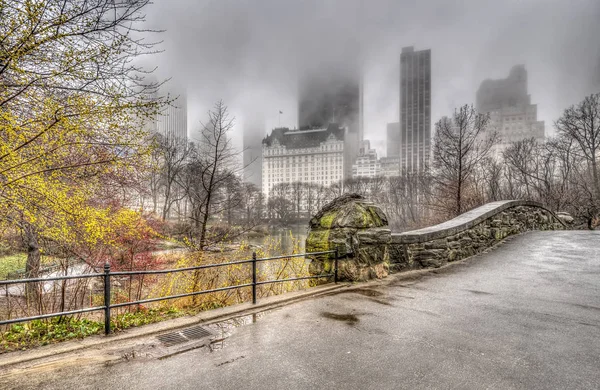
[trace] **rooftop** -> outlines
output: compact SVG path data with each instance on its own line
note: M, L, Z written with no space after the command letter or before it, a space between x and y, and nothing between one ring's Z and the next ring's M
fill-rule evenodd
M331 134L337 140L342 141L344 140L345 128L341 127L337 123L332 123L326 128L295 130L291 130L288 128L276 128L266 137L262 141L263 145L270 147L273 143L276 140L288 149L293 149L317 147L323 142L325 142Z

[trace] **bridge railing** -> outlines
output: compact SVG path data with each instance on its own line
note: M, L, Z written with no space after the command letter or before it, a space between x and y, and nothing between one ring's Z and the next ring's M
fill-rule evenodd
M32 316L0 320L0 326L43 319L100 311L104 312L104 329L107 336L111 331L111 309L173 299L177 299L204 294L250 287L252 288L252 303L257 304L257 286L302 280L315 279L333 278L334 283L338 283L338 265L339 253L337 249L326 251L305 253L262 258L258 258L254 251L251 259L241 260L223 263L210 264L181 268L158 270L128 271L111 271L110 264L106 263L102 273L60 276L44 278L44 277L0 281L0 287L18 284L23 284L80 279L102 278L103 283L103 305L74 310L57 312ZM111 303L111 278L121 276L171 274L224 267L244 264L251 264L251 283L237 284L216 288L166 296L115 303ZM292 258L322 255L331 255L334 254L334 265L332 272L323 274L279 279L258 280L257 269L257 263Z

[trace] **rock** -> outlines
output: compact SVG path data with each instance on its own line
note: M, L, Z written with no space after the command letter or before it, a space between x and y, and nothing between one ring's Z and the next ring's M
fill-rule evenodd
M340 255L348 254L348 258L338 262L338 274L341 280L366 280L373 277L383 277L387 275L389 268L389 259L388 246L391 241L391 232L388 227L388 219L382 209L358 194L347 194L335 199L324 207L310 220L306 246L306 252L318 252L338 249ZM316 274L331 271L332 255L322 255L316 257L311 263L309 269L311 273Z

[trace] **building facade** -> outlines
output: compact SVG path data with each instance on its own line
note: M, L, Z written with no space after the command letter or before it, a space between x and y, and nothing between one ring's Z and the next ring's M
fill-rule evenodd
M169 99L175 99L172 103L167 106L158 116L156 123L157 132L168 138L174 138L187 140L188 136L187 125L187 100L185 92L178 94L169 93Z
M386 139L386 153L387 157L398 157L400 152L400 122L396 122L387 124Z
M498 153L507 148L511 143L532 138L539 142L543 142L545 138L545 122L537 120L537 105L531 103L531 98L527 91L527 72L524 65L516 65L511 69L507 78L495 80L487 79L482 82L477 92L476 101L476 107L479 113L490 113L490 125L486 132L497 132L500 139L498 144L494 147L494 151Z
M400 159L398 156L392 157L382 157L379 161L380 168L380 172L381 176L388 177L394 177L400 175Z
M400 170L409 172L420 171L429 165L431 157L431 50L414 51L414 47L406 47L402 49L400 60L400 105L399 146Z
M359 154L355 161L352 165L352 178L356 178L365 177L372 178L380 175L381 173L380 164L378 159L376 150L370 148L370 143L368 140L364 140L360 149Z
M346 165L345 152L345 140L347 129L336 124L331 124L326 128L303 130L291 130L287 128L275 128L262 142L262 191L268 199L277 184L299 182L317 184L327 187L344 179L344 174Z

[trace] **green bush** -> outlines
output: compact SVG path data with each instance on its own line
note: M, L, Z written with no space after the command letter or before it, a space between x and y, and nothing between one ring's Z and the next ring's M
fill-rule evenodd
M71 339L80 338L99 333L103 328L103 323L86 319L78 319L63 317L44 320L36 320L26 323L12 325L9 330L2 333L0 337L0 344L1 350L5 352L20 349L25 349Z
M184 313L175 308L153 309L139 308L141 309L131 312L126 312L115 316L111 320L111 330L116 331L123 330L129 328L153 323L182 316Z

